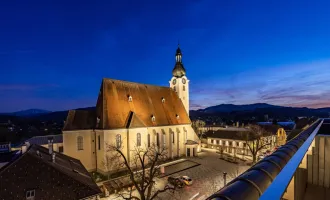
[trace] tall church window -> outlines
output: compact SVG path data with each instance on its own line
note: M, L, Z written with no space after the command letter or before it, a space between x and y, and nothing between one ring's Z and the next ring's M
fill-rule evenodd
M185 91L185 85L183 85L183 91Z
M156 140L157 140L156 143L159 148L160 140L159 142L160 137L159 139L159 133L157 133Z
M174 145L175 141L175 137L173 132L171 133L172 137L172 142Z
M98 150L102 149L101 148L101 139L99 134L98 136Z
M79 150L83 150L83 137L82 136L78 136L77 139L77 149Z
M137 133L137 146L140 147L141 145L141 134L139 133Z
M166 134L162 134L163 136L163 145L165 148L166 144Z
M118 134L116 136L116 148L121 148L121 136L122 135Z
M148 134L147 138L148 142L147 140L148 144L148 147L150 147L150 134Z

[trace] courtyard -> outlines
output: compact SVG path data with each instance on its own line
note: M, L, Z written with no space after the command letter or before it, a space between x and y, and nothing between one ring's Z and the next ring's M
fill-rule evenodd
M200 165L175 173L169 176L188 176L193 179L193 183L191 186L187 186L174 192L169 191L159 195L158 199L175 199L186 200L193 199L204 199L208 196L212 194L224 186L223 172L227 172L227 177L226 179L227 183L240 174L247 170L250 166L242 164L235 164L219 159L220 155L212 150L203 149L203 151L197 155L199 157L187 158L187 159L195 162L200 164ZM167 184L167 180L168 176L156 179L157 188L163 188Z
M165 172L161 177L155 178L156 184L156 189L163 189L168 182L167 179L170 176L176 177L177 176L188 176L193 179L193 184L190 186L186 186L173 192L174 191L167 191L159 195L156 199L174 199L178 200L203 199L217 191L224 186L223 172L227 172L226 181L227 183L240 174L247 170L250 166L243 163L237 164L233 163L220 159L220 155L211 149L203 149L203 152L198 153L198 157L194 157L184 158L188 161L175 164ZM119 195L110 195L109 197L101 199L121 199L119 198L115 198ZM182 165L187 165L184 170Z

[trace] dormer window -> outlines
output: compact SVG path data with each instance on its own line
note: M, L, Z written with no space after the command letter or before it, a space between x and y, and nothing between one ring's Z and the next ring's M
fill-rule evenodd
M165 98L163 96L161 100L162 100L162 103L165 103Z
M155 122L155 116L153 114L151 117L152 122Z
M176 118L179 119L180 119L179 115L177 114L176 113Z
M132 96L128 95L128 101L131 102L132 102Z

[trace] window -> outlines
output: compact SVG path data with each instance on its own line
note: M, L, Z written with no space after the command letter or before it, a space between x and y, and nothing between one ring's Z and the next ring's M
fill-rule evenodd
M26 199L29 200L34 200L35 194L35 190L28 190L26 193Z
M215 143L214 142L213 138L212 140L211 138L211 144Z
M236 146L239 147L239 142L236 142Z
M122 135L118 134L116 136L116 148L121 148L121 136Z
M141 145L141 134L139 133L137 133L137 146L140 147Z
M60 146L59 148L59 152L62 153L63 153L63 146Z
M101 139L99 134L98 137L98 150L101 150Z
M150 134L148 134L147 138L148 142L147 140L148 144L148 147L150 147Z
M156 142L158 147L159 147L160 141L159 142L160 137L159 139L159 133L157 133L156 138Z
M243 143L243 147L245 148L246 147L246 143Z
M185 91L185 85L183 85L183 91Z
M174 145L175 141L175 136L173 132L171 133L172 137L172 142Z
M165 99L166 98L162 97L162 103L165 103Z
M77 139L77 146L78 150L83 150L83 137L82 136L78 136Z
M166 144L166 134L163 134L163 145L165 148Z
M219 145L219 140L216 140L217 145Z

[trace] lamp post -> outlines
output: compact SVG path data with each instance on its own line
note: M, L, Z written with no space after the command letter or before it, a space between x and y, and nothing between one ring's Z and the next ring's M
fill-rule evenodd
M227 173L225 172L223 172L224 186L226 185L226 177Z

